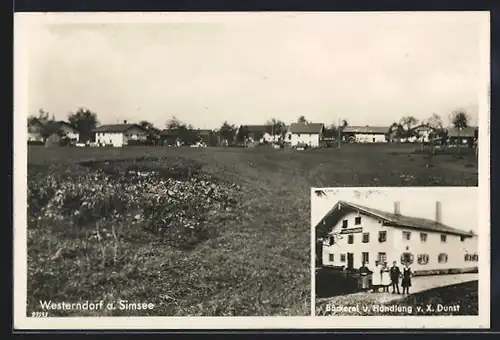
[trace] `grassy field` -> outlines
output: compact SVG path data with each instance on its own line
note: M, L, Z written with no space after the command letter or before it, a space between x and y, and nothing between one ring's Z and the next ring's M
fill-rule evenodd
M126 148L56 148L30 147L28 153L28 316L34 311L40 311L40 301L71 302L90 300L148 302L156 304L153 310L50 311L49 315L196 315L227 316L310 315L310 186L452 186L477 185L477 160L473 152L458 158L454 154L433 156L413 153L414 147L401 145L347 145L343 148L301 151L260 148L255 149L130 147Z
M384 303L378 303L376 293L368 298L364 299L362 303L357 303L359 306L358 310L333 313L327 310L327 303L319 303L316 307L318 316L339 315L359 316L368 315L381 315L400 316L423 315L478 315L478 281L471 281L463 283L436 288L410 295L400 300ZM393 307L393 310L389 309L383 312L379 311L383 309L374 310L372 306L378 306ZM344 300L343 306L355 305ZM439 305L448 308L440 308ZM427 306L431 307L428 310Z

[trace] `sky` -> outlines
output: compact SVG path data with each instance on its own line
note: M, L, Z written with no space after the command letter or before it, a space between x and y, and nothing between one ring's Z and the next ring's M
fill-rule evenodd
M173 116L198 128L218 128L225 121L234 124L263 124L272 117L290 124L303 114L309 121L331 124L345 119L349 125L371 125L388 126L402 117L411 115L422 121L437 112L447 126L452 110L463 109L471 116L471 123L476 124L480 81L480 26L486 17L457 12L437 13L406 13L254 14L235 16L227 15L205 21L202 13L197 20L151 21L119 21L81 22L67 20L62 23L45 22L30 27L29 38L24 42L28 72L27 83L29 115L35 113L41 108L52 113L59 119L66 119L69 112L85 107L97 113L101 124L147 120L161 128Z
M478 220L479 212L478 187L441 187L425 188L417 187L413 188L403 187L397 188L368 189L358 188L346 188L324 189L326 196L318 197L313 193L311 204L312 225L315 226L331 209L339 200L350 202L389 212L394 212L394 202L400 202L400 212L404 215L435 220L435 213L436 201L441 201L442 223L451 227L467 231L471 230L478 234L479 229Z

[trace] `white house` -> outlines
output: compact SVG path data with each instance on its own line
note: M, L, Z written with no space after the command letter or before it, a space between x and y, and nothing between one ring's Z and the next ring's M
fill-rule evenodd
M477 268L478 258L478 243L477 236L473 233L450 227L441 223L441 202L436 202L435 220L401 215L399 202L394 202L394 212L387 212L343 201L339 201L323 218L316 227L317 231L321 230L326 233L327 237L322 239L322 251L316 252L322 256L323 265L330 266L346 266L346 268L359 268L364 261L368 267L373 267L376 261L387 262L390 266L394 260L400 265L409 260L414 271L421 271L445 269L470 269Z
M390 129L389 127L369 126L345 126L342 131L343 140L348 141L359 143L383 143L388 141L388 137Z
M120 147L124 146L128 144L129 140L146 140L148 135L148 131L144 128L137 124L129 124L126 123L122 124L117 124L103 125L95 129L94 128L95 138L95 142L99 145L111 145L115 147Z
M414 134L416 141L421 142L429 142L430 140L430 136L432 132L436 131L436 129L426 124L420 124L420 125L413 127L412 130Z
M285 136L285 140L290 143L291 147L296 146L299 144L304 144L310 147L319 147L324 133L324 123L311 123L306 122L306 123L291 123Z

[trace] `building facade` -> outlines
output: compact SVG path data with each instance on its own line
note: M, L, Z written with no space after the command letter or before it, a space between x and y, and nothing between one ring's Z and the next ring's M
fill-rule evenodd
M388 137L390 128L388 127L361 126L345 126L342 131L342 139L345 141L349 141L359 143L384 143L388 141Z
M322 264L328 266L344 266L348 268L359 268L364 261L369 267L375 266L375 261L386 262L391 265L394 260L400 265L409 261L414 271L425 271L455 269L468 269L477 268L478 258L478 249L477 236L472 233L452 228L441 223L440 218L441 203L436 201L436 220L431 220L406 216L402 215L399 211L399 202L395 203L394 212L390 213L346 202L340 201L335 206L322 220L315 229L326 227L327 237L322 239Z
M95 136L95 142L99 145L107 145L111 146L118 147L126 146L130 140L135 140L146 141L148 136L148 131L139 125L135 124L125 124L121 124L103 125L99 127L94 130Z
M60 131L61 131L62 135L63 135L73 141L78 142L80 137L80 136L79 132L77 128L68 123L63 121L59 121L58 123Z
M284 139L289 142L290 146L295 147L299 145L306 145L313 148L320 146L323 136L324 132L324 124L320 123L292 123L289 127Z

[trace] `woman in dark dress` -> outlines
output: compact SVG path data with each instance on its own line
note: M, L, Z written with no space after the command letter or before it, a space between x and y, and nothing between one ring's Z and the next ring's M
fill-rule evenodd
M405 267L403 269L402 276L402 280L401 285L403 289L403 294L409 294L409 287L411 287L411 280L412 272L408 262L406 264L405 262Z

